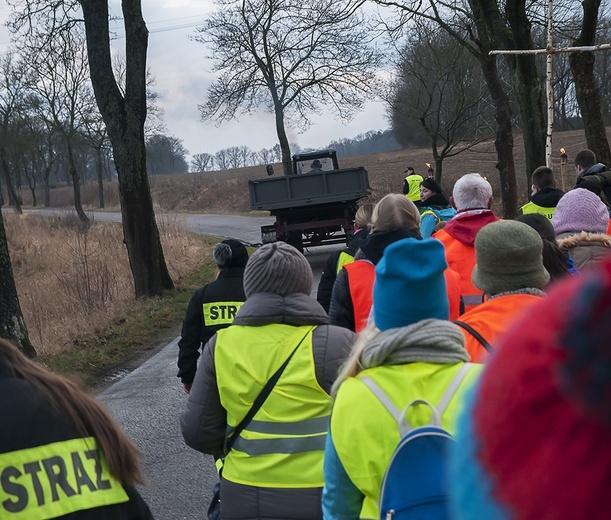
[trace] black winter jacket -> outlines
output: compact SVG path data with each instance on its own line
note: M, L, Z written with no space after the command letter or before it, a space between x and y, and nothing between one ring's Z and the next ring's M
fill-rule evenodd
M2 426L0 430L0 467L2 474L0 481L0 496L5 497L0 503L0 519L10 519L13 513L29 513L25 517L42 517L43 511L51 515L44 518L59 518L67 520L148 520L154 517L136 489L124 487L128 500L124 502L78 510L70 509L70 500L76 500L82 507L81 494L87 493L92 496L108 488L109 482L99 470L99 452L94 456L92 451L74 451L67 456L66 447L59 442L82 438L70 419L50 407L48 401L26 381L17 377L4 358L0 356L0 416ZM48 508L51 504L55 509L50 514ZM44 453L35 450L44 446ZM10 455L21 450L20 454Z
M239 309L233 307L223 306L222 302L242 302L246 300L243 287L243 280L244 268L240 267L222 268L216 280L205 285L194 293L189 303L182 327L181 339L178 344L179 350L178 365L179 371L177 375L181 380L183 384L192 384L195 377L198 359L200 355L200 349L217 331L230 325L230 323L215 325L206 325L204 319L203 304L219 302L218 310L219 316L223 313L234 316Z

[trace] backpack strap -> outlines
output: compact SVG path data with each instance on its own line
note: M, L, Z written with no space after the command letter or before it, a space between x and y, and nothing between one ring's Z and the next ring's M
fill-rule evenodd
M452 322L462 328L468 332L483 346L488 353L492 353L494 349L490 343L478 332L474 328L467 324L459 320L455 320Z
M412 406L425 405L431 409L432 415L428 425L441 427L441 418L454 395L466 376L473 366L473 363L464 363L457 372L443 394L436 408L425 399L418 399L411 401L401 412L387 395L371 377L367 376L359 378L373 393L395 419L398 424L401 438L415 428L407 421L406 413Z

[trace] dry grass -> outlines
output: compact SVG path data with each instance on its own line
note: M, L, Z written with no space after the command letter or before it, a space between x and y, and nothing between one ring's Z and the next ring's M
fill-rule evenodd
M42 356L51 356L59 354L70 348L84 336L123 319L134 302L134 289L120 224L96 222L84 229L75 217L68 216L52 217L41 217L30 214L19 216L7 213L4 218L13 268L22 308L32 341ZM188 233L185 220L174 215L162 214L157 218L167 264L173 280L178 283L185 276L201 268L210 258L210 244L204 237L195 237Z
M250 207L247 180L267 177L264 165L240 169L190 174L154 176L150 178L151 193L157 208L165 211L211 213L225 214L230 213L250 213ZM376 201L387 193L400 191L404 176L403 171L408 164L414 166L418 174L426 171L425 163L433 163L431 149L422 149L406 149L384 153L344 158L339 158L340 166L344 168L363 166L367 169L371 186L373 190L372 200ZM486 142L465 153L444 160L442 184L446 193L451 193L451 188L455 180L466 172L478 172L486 176L493 186L496 200L500 202L500 188L498 172L495 167L496 156L492 142ZM586 146L584 131L557 132L554 136L554 167L559 173L560 147L564 147L569 155L569 163L574 157L576 152ZM529 185L525 168L522 137L515 135L515 154L519 199L521 203L526 203ZM71 207L73 198L69 187L55 188L51 194L52 205L56 207ZM89 183L83 187L82 199L85 206L91 209L97 208L97 184ZM116 181L105 184L106 208L118 209L118 197ZM31 196L24 191L24 202L27 206L31 202ZM281 166L277 163L274 167L277 176L281 174Z

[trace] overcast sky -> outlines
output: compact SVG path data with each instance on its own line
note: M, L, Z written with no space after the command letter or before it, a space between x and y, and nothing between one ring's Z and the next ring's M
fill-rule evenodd
M215 7L210 0L142 0L143 12L149 31L148 65L155 80L154 90L159 94L158 105L163 108L167 133L179 138L191 155L202 152L213 154L221 149L233 146L246 146L255 151L274 146L277 142L273 116L265 112L252 117L242 116L239 121L224 122L219 128L213 123L201 123L197 106L204 101L207 87L213 77L210 72L211 64L203 59L206 52L204 45L188 38L196 33L196 28ZM308 132L301 134L289 131L290 140L303 148L317 148L326 146L330 141L343 138L351 138L371 130L383 130L388 127L383 104L371 101L347 126L329 117L318 117L313 119L314 123ZM124 46L123 32L120 20L110 24L119 37L112 45L118 50ZM0 30L0 53L6 52L10 37L3 26ZM0 0L0 18L4 23L10 12L4 1ZM120 15L120 0L110 0L111 10L116 15Z

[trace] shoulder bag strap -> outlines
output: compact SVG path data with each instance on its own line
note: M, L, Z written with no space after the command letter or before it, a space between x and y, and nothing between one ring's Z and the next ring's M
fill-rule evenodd
M485 349L489 353L493 352L494 349L491 344L487 342L487 340L472 327L464 322L457 320L452 322L470 333Z
M267 399L288 364L309 333L315 328L312 325L306 332L286 360L271 377L260 391L248 412L240 422L234 429L231 434L226 440L225 447L225 455L229 452L240 434L253 418Z

